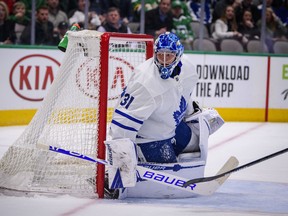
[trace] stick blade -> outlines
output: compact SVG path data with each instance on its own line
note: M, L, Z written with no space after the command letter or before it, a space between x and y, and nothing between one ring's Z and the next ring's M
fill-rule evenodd
M199 194L204 195L211 195L227 180L230 175L231 174L228 174L222 177L211 181L205 182L196 183L197 186L196 187ZM235 168L239 165L239 162L237 158L233 156L231 156L218 172L217 175L226 172Z
M231 156L228 160L218 172L216 175L218 175L224 173L228 171L236 168L237 166L238 168L239 163L238 159L234 156ZM214 179L218 182L220 186L227 180L230 175L231 174L228 174L220 178L216 179Z

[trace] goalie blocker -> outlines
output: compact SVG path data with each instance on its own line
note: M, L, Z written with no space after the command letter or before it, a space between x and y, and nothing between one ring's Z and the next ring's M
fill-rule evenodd
M125 138L123 139L119 139L115 140L105 141L106 149L107 160L110 166L107 168L108 174L109 189L113 189L130 187L134 187L136 183L136 179L137 157L135 145L130 139Z
M114 167L107 167L110 190L111 189L119 188L119 200L127 197L150 198L182 198L195 197L196 195L170 187L168 185L160 185L154 182L143 179L138 175L136 170L137 162L137 155L135 149L135 144L129 139L121 139L117 140L105 141L107 152L107 161ZM196 110L194 106L195 112L184 119L184 120L193 132L193 134L186 148L179 154L177 163L145 163L137 164L154 170L159 170L185 178L199 178L204 176L205 167L207 158L208 140L209 136L221 127L224 123L224 121L215 109ZM151 176L151 177L170 184L175 184L176 179L162 179L161 176Z

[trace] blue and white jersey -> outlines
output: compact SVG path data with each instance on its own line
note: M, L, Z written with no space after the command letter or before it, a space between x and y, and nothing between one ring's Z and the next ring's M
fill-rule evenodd
M198 77L193 64L189 58L184 54L181 59L182 64L181 73L173 78L163 79L160 77L158 69L154 62L152 57L137 67L122 94L118 104L115 109L112 120L109 133L113 139L125 138L129 138L137 144L163 140L171 138L175 135L175 131L176 127L184 117L186 113L192 113L192 108L191 95L198 79Z

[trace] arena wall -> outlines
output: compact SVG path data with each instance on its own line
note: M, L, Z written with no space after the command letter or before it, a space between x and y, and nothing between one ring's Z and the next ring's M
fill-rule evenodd
M199 77L199 81L195 89L194 94L195 99L203 106L216 108L226 121L288 122L288 56L283 55L263 54L255 55L251 54L219 53L206 53L189 51L185 53L190 56L194 64ZM47 47L4 46L0 48L0 63L1 67L0 80L0 96L1 100L0 107L0 126L17 125L24 125L28 124L36 112L41 107L41 103L53 81L57 75L64 53L55 48ZM114 73L110 75L114 78ZM128 78L124 80L127 82Z

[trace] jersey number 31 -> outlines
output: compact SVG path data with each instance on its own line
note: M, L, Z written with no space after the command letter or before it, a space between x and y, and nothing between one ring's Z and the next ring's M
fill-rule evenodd
M122 99L120 103L120 105L125 107L127 110L133 101L134 99L134 97L127 93L125 93L122 97Z

